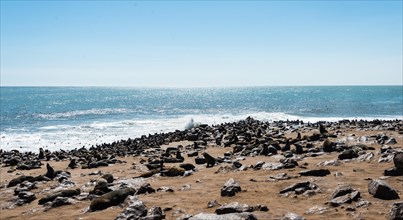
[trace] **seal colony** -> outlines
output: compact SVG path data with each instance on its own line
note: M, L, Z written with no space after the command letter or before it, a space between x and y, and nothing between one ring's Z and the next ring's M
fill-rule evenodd
M333 218L338 219L402 219L403 177L403 120L381 121L346 120L334 122L305 123L301 121L287 121L265 122L247 118L241 121L210 126L203 124L180 131L146 135L137 138L101 144L87 149L83 147L68 151L61 150L54 152L40 148L38 152L0 151L1 159L0 219L128 219L311 219Z

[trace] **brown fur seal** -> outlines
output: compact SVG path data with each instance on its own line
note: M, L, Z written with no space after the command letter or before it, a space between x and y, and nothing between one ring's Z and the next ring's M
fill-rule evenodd
M161 172L162 175L165 176L173 177L174 176L183 176L185 172L185 169L178 167L170 167L170 168Z
M93 200L90 205L90 211L94 211L101 210L108 208L108 207L117 205L121 203L130 195L134 195L135 193L135 189L131 188L124 188L107 193Z
M51 195L49 195L43 198L38 201L38 204L45 204L46 202L53 201L55 198L60 197L70 197L75 196L80 194L81 192L79 188L78 188L74 190L63 190L55 193Z
M47 163L47 173L43 176L49 177L47 178L53 179L55 176L55 172L53 168Z
M393 159L394 164L397 169L403 169L403 152L399 152L397 153L396 153Z
M216 159L207 153L205 152L204 151L203 155L206 160L207 166L207 168L212 167L216 164Z

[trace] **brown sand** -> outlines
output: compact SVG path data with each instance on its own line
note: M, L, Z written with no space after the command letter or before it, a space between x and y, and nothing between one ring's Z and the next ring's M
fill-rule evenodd
M386 214L393 203L400 200L387 201L375 198L367 192L368 178L376 179L382 177L384 169L392 167L393 163L378 163L380 145L375 143L365 143L376 148L373 152L376 156L369 162L363 162L356 160L344 162L339 166L328 166L324 168L331 170L331 175L324 177L301 177L275 182L267 181L269 176L281 173L287 173L291 176L298 176L298 172L305 170L299 167L273 171L248 169L247 171L231 171L227 173L215 173L219 167L229 165L224 163L207 169L204 165L196 165L199 171L188 177L153 177L143 180L151 184L154 189L163 186L168 186L173 188L176 192L158 192L151 194L137 196L148 208L155 206L173 209L165 212L167 219L175 219L185 214L196 214L201 212L214 213L215 208L207 208L207 203L212 200L217 200L219 204L229 203L234 201L251 205L266 205L270 210L266 212L257 211L253 213L260 219L274 219L279 218L289 211L301 215L307 219L385 219ZM9 208L15 198L13 194L14 187L0 189L0 219L109 219L113 219L123 210L124 206L116 206L100 211L89 213L84 212L91 200L78 201L74 204L59 207L44 211L43 205L38 205L38 200L44 196L43 190L59 185L57 181L50 181L46 183L37 183L38 189L32 190L38 199L26 205ZM96 179L100 176L87 174L100 170L104 173L112 173L116 179L129 179L147 169L139 163L141 157L118 158L128 163L93 169L80 169L68 170L71 174L71 180L76 183L76 188L81 187L92 179ZM350 204L353 208L356 202L335 208L325 204L336 187L347 183L360 192L363 199L371 202L370 207L358 208L354 211L347 211L346 209ZM312 196L296 195L292 193L287 197L280 195L280 190L294 183L304 181L312 181L320 187L321 192ZM395 137L398 143L392 147L402 147L403 135L393 131L368 131L352 129L344 129L342 138L354 133L356 137L385 133L391 137ZM8 173L9 167L1 167L1 185L6 185L11 179L23 175L37 175L46 173L46 165L40 169L24 171L18 170L12 173ZM243 191L232 197L220 197L220 188L230 177L239 181ZM306 163L307 169L318 169L317 162L336 159L338 155L336 152L317 157L308 157L299 162L300 165ZM384 180L399 192L399 196L403 199L403 176L398 177L389 177ZM278 157L270 157L258 156L256 157L248 157L240 163L244 165L254 165L257 161L278 162ZM231 151L232 147L228 148L209 146L206 151L214 156L222 156L224 152ZM56 169L66 170L69 161L56 162L51 160L50 164ZM315 208L324 210L322 214L308 214L308 210ZM185 162L194 163L194 158L185 157ZM190 185L191 189L181 190L184 185ZM341 172L343 176L335 177L335 172ZM173 143L169 146L174 146L179 143ZM137 168L133 168L133 162Z

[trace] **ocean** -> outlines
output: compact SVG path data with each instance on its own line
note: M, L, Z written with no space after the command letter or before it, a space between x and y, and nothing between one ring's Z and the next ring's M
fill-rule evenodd
M306 86L302 87L254 87L232 88L127 88L117 87L113 88L103 87L0 87L1 97L1 124L0 133L1 150L38 151L39 147L53 151L61 149L67 150L125 139L138 137L145 135L184 129L193 123L216 124L244 119L249 116L263 121L290 120L300 119L306 122L327 121L335 121L345 119L403 119L403 86Z

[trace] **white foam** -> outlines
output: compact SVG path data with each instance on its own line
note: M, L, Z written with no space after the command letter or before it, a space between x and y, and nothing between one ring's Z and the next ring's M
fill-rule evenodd
M45 119L63 119L80 116L87 115L102 115L120 113L127 113L132 111L124 108L110 108L100 109L92 108L94 109L84 110L78 110L74 111L62 112L46 114L36 114L33 116Z
M242 120L249 116L262 121L295 120L299 119L305 122L330 121L337 121L345 119L351 120L356 119L372 120L376 117L358 118L348 118L334 117L330 118L310 117L301 117L284 113L252 112L251 113L210 115L209 114L189 115L178 117L151 119L134 120L102 121L86 124L68 125L64 124L51 126L41 127L37 131L33 132L17 129L9 129L0 134L0 143L1 149L8 150L16 149L22 151L32 151L36 152L41 147L53 151L62 149L69 150L82 147L82 146L89 147L93 145L104 143L110 143L118 140L138 137L144 135L185 129L191 121L194 124L207 124L211 125L237 121ZM379 117L376 119L396 119L396 117ZM403 120L403 117L397 119Z

